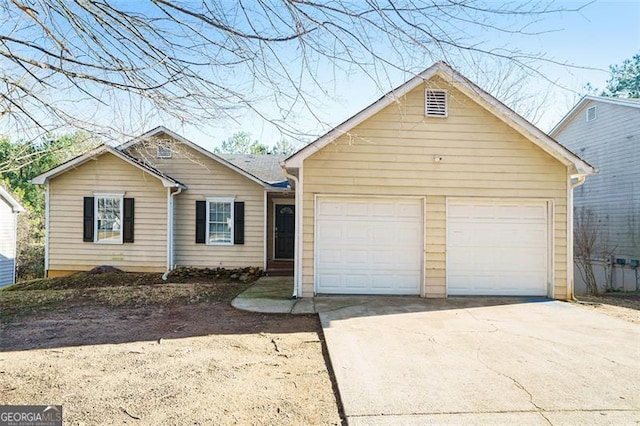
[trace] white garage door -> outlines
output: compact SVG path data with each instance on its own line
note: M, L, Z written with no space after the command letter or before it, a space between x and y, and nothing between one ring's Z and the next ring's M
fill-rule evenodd
M512 201L484 201L469 199L448 200L447 207L447 294L452 295L513 295L542 296L547 295L548 265L548 239L547 204L543 201L518 202Z
M316 289L318 293L333 294L388 294L419 295L422 279L423 239L424 232L422 200L413 199L361 198L324 198L318 198L316 209Z

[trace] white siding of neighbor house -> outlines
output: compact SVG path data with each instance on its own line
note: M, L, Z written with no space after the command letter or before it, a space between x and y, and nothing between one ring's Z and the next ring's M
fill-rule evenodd
M144 159L163 172L185 184L188 188L175 197L174 230L175 240L175 262L178 266L235 268L249 266L264 267L264 187L224 165L174 140L170 140L173 151L172 157L167 159L157 159L155 154L156 150L152 147L131 150L131 154ZM245 203L245 241L243 245L208 245L195 243L195 204L197 200L206 200L207 197L233 197L236 201ZM161 135L154 137L155 142L164 139Z
M316 194L410 196L425 197L425 283L424 294L428 297L444 297L446 293L446 197L482 197L501 198L508 197L550 200L553 204L552 233L553 296L560 299L568 298L567 259L567 168L472 100L439 78L428 81L429 87L449 89L449 118L425 118L425 85L420 86L306 159L303 164L303 233L302 284L303 296L311 296L314 292L314 203ZM442 162L434 162L434 156L442 156Z
M0 287L13 284L15 275L16 239L16 230L17 214L13 212L12 206L9 204L0 196Z
M49 188L49 275L53 276L76 271L89 270L98 265L111 265L127 271L158 272L166 270L167 224L167 190L157 178L111 154L106 153L52 179ZM134 243L114 244L98 244L91 242L83 242L83 199L97 192L108 193L124 193L124 197L135 198Z
M579 210L584 207L592 209L597 215L602 228L603 242L610 248L614 250L615 256L640 258L640 109L591 100L585 104L569 122L553 135L559 142L599 169L599 173L588 178L585 183L574 191L574 202L577 219ZM597 109L597 119L586 122L586 109L594 105Z

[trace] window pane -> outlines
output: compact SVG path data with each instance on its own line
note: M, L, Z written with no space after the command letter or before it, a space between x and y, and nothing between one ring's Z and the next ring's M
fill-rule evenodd
M110 197L99 197L97 200L97 210L96 214L97 224L97 241L120 241L122 218L120 207L121 202L120 198Z
M227 202L209 202L209 243L232 243L231 234L232 225L231 210L231 203Z

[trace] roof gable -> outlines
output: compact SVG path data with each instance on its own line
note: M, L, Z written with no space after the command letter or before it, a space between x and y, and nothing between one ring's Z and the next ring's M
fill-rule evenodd
M553 157L567 166L572 166L572 174L584 175L594 173L595 169L566 148L493 97L443 62L438 62L429 68L397 88L391 91L361 111L286 159L283 164L288 168L300 168L305 159L343 135L348 134L351 130L427 81L438 76L467 96Z
M184 184L143 162L123 152L106 145L102 145L84 154L74 158L54 168L31 179L31 182L35 184L44 184L49 180L68 171L68 170L79 167L92 159L103 155L109 153L126 162L138 168L160 180L165 188L178 187L187 188Z
M576 116L582 109L586 105L591 102L610 104L623 107L635 108L640 109L640 100L630 99L625 99L601 96L590 95L586 95L561 119L548 134L554 137L571 122L573 121Z
M269 187L270 183L253 174L249 171L220 156L215 154L192 142L180 135L162 126L160 126L148 132L117 147L117 149L121 151L125 150L139 143L157 136L164 134L187 146L205 156L245 177L258 184L264 187Z

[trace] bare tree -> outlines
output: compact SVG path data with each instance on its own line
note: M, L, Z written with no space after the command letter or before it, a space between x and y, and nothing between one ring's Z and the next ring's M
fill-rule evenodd
M534 53L520 51L505 44L490 44L487 39L502 40L512 35L538 34L546 16L580 10L584 6L568 8L547 2L486 2L470 0L319 1L298 0L180 1L159 0L128 2L108 2L100 0L0 0L0 115L6 131L51 131L69 126L96 131L96 123L101 123L103 137L124 129L127 116L158 116L196 124L232 117L246 110L278 126L283 133L295 136L296 130L289 123L298 110L315 116L314 100L332 82L356 72L373 80L383 92L389 89L393 73L415 73L436 60L444 60L462 69L470 55L506 60L515 68L537 73L535 61L550 59Z
M601 224L597 215L592 209L583 207L575 211L574 238L574 253L579 272L586 285L588 292L593 295L599 295L598 283L594 271L594 262L608 258L613 254L613 250L607 243L603 237Z

